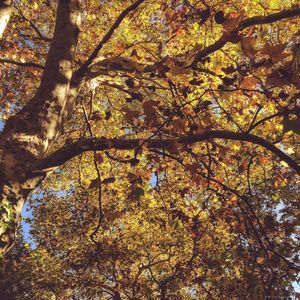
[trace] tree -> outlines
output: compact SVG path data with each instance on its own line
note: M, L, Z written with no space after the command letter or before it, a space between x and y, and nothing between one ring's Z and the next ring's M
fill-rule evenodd
M230 1L225 8L222 1L151 0L123 1L81 1L77 0L41 1L2 1L0 2L1 44L0 54L2 119L5 125L0 137L1 152L0 205L0 252L5 256L2 261L4 277L2 283L13 287L6 296L27 299L103 299L262 299L267 296L290 296L299 270L299 243L297 197L299 190L300 166L297 161L299 150L300 97L299 56L299 5L290 1ZM35 247L31 248L21 240L11 253L23 205L27 199L31 202L34 218L31 224Z

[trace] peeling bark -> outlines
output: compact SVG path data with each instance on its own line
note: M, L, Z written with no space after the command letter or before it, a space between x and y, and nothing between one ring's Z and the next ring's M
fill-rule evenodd
M80 9L78 0L60 0L58 4L54 36L50 48L40 85L34 97L19 113L9 119L0 137L1 164L0 195L1 199L0 208L0 254L5 254L12 247L15 236L15 232L23 205L29 193L35 189L47 173L36 170L36 161L45 156L61 132L66 111L72 110L75 101L76 87L70 87L73 73L73 60L78 40L80 20Z

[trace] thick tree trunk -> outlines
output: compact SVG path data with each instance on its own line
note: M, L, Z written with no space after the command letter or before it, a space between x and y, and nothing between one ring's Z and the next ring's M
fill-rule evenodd
M0 137L1 172L0 177L0 254L5 254L12 247L15 236L15 231L20 218L20 214L25 201L30 192L34 190L46 175L47 171L37 169L37 161L45 156L61 132L66 111L70 112L73 108L75 99L76 87L71 85L73 70L73 61L79 33L80 17L79 0L59 0L54 35L48 55L40 86L34 98L17 114L9 119Z

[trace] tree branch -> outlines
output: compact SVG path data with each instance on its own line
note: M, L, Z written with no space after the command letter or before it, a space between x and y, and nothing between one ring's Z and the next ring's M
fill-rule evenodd
M72 80L74 56L78 40L80 19L80 10L78 0L59 0L58 4L56 21L54 34L47 57L40 85L34 97L24 107L18 114L8 120L3 132L11 132L11 130L17 130L19 135L33 136L35 143L30 151L39 156L43 156L48 150L61 131L63 123L63 119L64 113L68 106L72 109L70 94L72 94L71 80Z
M191 64L185 64L181 67L184 69L196 66L199 61L210 54L222 48L226 44L230 41L230 39L240 31L248 27L261 24L266 24L278 21L287 18L295 17L300 15L300 8L295 9L291 9L287 10L267 16L257 16L245 19L246 20L241 21L239 25L235 31L230 34L224 35L218 40L214 43L202 50L195 54L194 59ZM165 64L163 60L159 61L154 64L143 64L135 61L129 58L119 57L114 58L108 58L98 61L93 64L93 60L86 67L84 74L90 79L92 79L102 75L106 72L113 71L135 71L145 73L150 73L156 70L158 65ZM213 75L211 71L202 69L204 71ZM82 66L77 72L80 74Z
M231 37L246 28L251 26L258 25L267 24L282 20L288 18L296 17L300 15L300 8L295 8L297 9L292 9L286 10L266 16L257 16L251 17L241 21L236 30L230 34L224 35L218 40L214 43L203 50L197 53L193 61L189 67L195 67L199 61L208 55L222 48L226 44L230 41Z
M96 47L89 57L85 62L78 70L76 73L78 77L80 77L84 75L88 68L95 59L105 43L107 43L112 36L114 32L119 26L125 17L132 11L136 9L139 5L145 1L146 0L138 0L124 10L118 17L115 21L114 23Z
M29 179L26 174L32 174L38 157L44 157L51 146L61 132L63 123L63 115L68 106L73 109L71 95L72 91L71 82L73 70L73 62L79 33L80 13L79 0L58 0L56 23L54 34L48 54L40 86L35 95L18 113L8 119L0 136L1 158L0 197L0 255L7 253L14 243L17 225L20 219L22 207L30 192L36 188L43 179L45 174L37 173Z
M30 25L39 37L41 39L47 42L51 42L52 39L47 37L43 35L36 25L29 19L26 17L25 16L20 9L16 6L15 7L16 9L24 20L28 22L29 22Z
M255 25L260 25L272 23L283 19L295 17L300 15L300 8L296 8L294 9L290 9L286 10L266 16L256 16L248 18L240 22L240 30L242 30L248 27Z
M44 69L44 66L33 62L23 62L15 61L10 59L4 58L0 58L0 63L6 63L15 65L23 67L33 67L41 69Z
M178 138L170 139L152 139L146 142L148 149L167 149L175 143L179 144L188 145L194 144L199 142L217 138L224 139L248 142L261 146L274 154L283 161L285 162L300 175L300 166L290 157L271 143L260 137L252 134L218 130L210 130L212 131L207 131L202 134L189 135ZM104 138L94 139L84 138L55 152L44 159L38 162L38 170L56 167L64 163L70 159L84 152L89 151L98 150L100 151L112 149L123 150L133 150L138 148L146 140L140 139L108 139Z

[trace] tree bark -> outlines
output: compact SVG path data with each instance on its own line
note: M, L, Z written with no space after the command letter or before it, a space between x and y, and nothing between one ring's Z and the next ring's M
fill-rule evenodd
M13 0L0 0L0 40L7 25L10 18L11 12L12 10Z
M46 175L46 171L36 170L36 162L45 156L61 132L66 111L72 110L75 100L76 86L71 86L73 71L73 60L78 40L80 20L80 11L79 0L59 0L58 5L54 36L49 51L40 85L33 99L18 113L8 120L0 137L0 155L1 159L0 180L0 254L4 255L12 247L15 237L15 233L20 217L23 205L27 197L39 184Z

